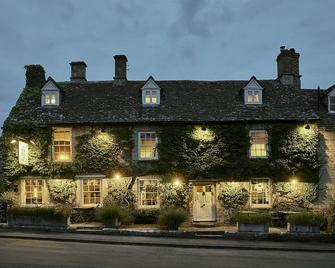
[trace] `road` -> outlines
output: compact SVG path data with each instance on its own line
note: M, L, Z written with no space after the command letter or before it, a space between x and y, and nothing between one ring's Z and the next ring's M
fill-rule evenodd
M84 243L28 240L0 238L0 268L13 267L92 267L113 267L117 268L132 267L140 268L161 267L204 267L208 268L213 267L272 267L317 267L319 268L334 267L335 261L335 253L320 253L285 251L218 249L181 248L142 246L112 245Z

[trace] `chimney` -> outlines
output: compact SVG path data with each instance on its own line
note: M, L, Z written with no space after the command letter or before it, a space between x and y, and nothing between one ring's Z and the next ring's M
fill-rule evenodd
M85 62L83 61L75 61L77 62L72 62L70 63L71 67L71 75L70 80L73 81L77 82L80 81L87 81L86 78L86 68L87 66Z
M292 86L296 89L301 89L301 82L300 78L301 76L299 72L299 60L300 54L296 52L294 48L286 49L285 46L281 46L279 55L277 57L277 65L278 79L285 85Z
M115 62L115 73L114 80L127 80L127 57L124 55L116 55L114 56Z

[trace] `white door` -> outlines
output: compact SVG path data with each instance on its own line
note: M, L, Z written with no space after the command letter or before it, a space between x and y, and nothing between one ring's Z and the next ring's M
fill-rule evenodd
M194 220L197 221L214 221L215 219L214 195L214 186L212 185L197 185L194 189Z

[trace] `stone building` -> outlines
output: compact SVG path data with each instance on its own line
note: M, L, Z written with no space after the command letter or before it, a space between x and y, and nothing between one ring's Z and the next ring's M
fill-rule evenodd
M334 86L326 90L302 89L299 68L299 52L281 47L277 60L277 77L273 79L258 79L254 76L247 80L203 81L177 80L161 81L151 77L142 81L127 80L127 58L123 55L115 55L115 75L113 80L103 81L88 81L86 77L86 62L71 62L71 81L57 82L50 77L43 84L25 88L4 125L4 174L18 190L21 205L52 205L52 192L57 183L72 182L74 186L74 202L76 207L96 207L117 190L133 192L135 206L139 209L157 209L162 206L173 203L163 189L176 194L180 188L185 195L184 204L189 209L192 221L209 221L224 222L233 209L260 210L307 209L322 201L322 191L334 182L335 94Z

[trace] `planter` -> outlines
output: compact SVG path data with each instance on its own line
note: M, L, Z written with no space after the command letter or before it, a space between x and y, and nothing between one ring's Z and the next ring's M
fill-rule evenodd
M288 232L293 233L320 233L320 225L312 225L308 224L304 225L300 224L292 224L288 223L287 226L287 228Z
M69 226L70 222L70 218L51 217L39 216L21 216L11 215L9 216L8 217L8 226L13 227L41 227L62 228L66 228Z
M116 228L120 227L121 223L120 222L117 218L112 218L114 219L110 219L110 220L105 222L105 228Z
M237 223L238 231L239 232L251 232L264 233L268 233L269 231L269 224L253 224Z

